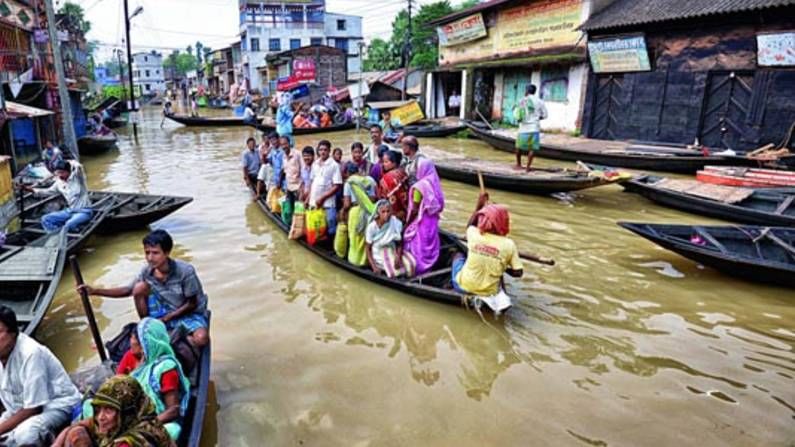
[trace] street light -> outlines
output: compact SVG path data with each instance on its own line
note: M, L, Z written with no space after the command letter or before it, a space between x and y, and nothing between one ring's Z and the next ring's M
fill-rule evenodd
M129 17L128 20L132 20L135 17L143 12L143 6L138 6Z

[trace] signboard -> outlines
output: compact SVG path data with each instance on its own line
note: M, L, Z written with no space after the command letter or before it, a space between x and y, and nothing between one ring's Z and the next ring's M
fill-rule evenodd
M441 26L437 27L437 31L440 46L452 46L478 39L486 36L487 33L481 12L449 23Z
M757 61L759 66L795 66L795 30L789 32L769 33L757 35Z
M305 84L301 84L303 85L300 85L296 88L291 90L291 95L292 93L293 98L297 98L305 96L308 96L310 93L309 86Z
M403 106L396 108L391 111L391 118L399 121L404 126L424 119L424 115L419 105L416 101L412 101L412 102Z
M646 71L651 69L644 36L637 35L593 40L588 42L588 51L592 68L595 73L616 73Z
M509 57L513 54L519 54L561 47L574 47L584 41L582 34L577 28L582 23L583 0L543 0L498 11L495 25L489 29L486 37L453 46L440 46L440 64L445 65Z
M300 84L297 79L295 79L292 75L285 77L281 77L277 79L277 91L288 91L297 88Z
M296 80L300 82L315 81L316 75L315 63L313 59L296 59L292 61L292 75Z

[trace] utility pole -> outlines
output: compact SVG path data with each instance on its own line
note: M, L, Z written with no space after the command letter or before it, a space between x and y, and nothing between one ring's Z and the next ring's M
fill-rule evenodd
M131 46L130 35L130 19L128 7L128 0L124 0L124 11L125 23L126 41L127 51L128 71L130 90L129 94L130 100L130 111L132 114L132 120L134 138L137 140L138 135L137 132L137 116L136 114L137 110L134 89Z
M406 36L406 41L404 45L404 74L402 84L402 92L401 99L405 101L406 100L406 96L408 72L408 68L410 63L411 53L411 44L412 22L412 6L413 0L408 0L408 28Z
M44 0L45 5L49 39L55 66L60 104L61 105L62 131L64 142L73 153L74 158L79 161L79 154L71 110L71 104L65 80L65 73L55 23L55 15L52 3L52 0Z
M363 54L365 43L362 39L358 43L360 64L359 83L359 92L361 99L362 106L364 101L364 96L362 95L363 89L364 72L363 61ZM357 134L360 129L361 119L361 115L362 107L358 107L356 119L356 128Z
M123 71L122 54L122 50L119 48L117 48L113 51L116 53L119 67L119 81L122 86L124 85L123 80ZM129 95L125 95L127 96L124 98L120 98L126 101L130 100L129 99Z

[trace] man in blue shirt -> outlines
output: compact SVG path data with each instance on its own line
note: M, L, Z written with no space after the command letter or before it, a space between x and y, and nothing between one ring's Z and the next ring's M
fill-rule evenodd
M257 178L260 168L260 156L256 148L256 141L254 137L248 138L246 143L247 147L242 154L241 165L243 172L243 180L250 189L255 189L257 182Z

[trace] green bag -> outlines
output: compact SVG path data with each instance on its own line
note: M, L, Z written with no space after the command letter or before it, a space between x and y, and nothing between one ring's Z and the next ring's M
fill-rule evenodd
M337 256L344 259L347 257L348 251L349 242L348 237L348 227L347 223L338 223L334 240L334 249Z
M294 212L294 202L287 199L287 196L283 196L280 201L281 207L281 216L282 220L287 226L291 225Z

